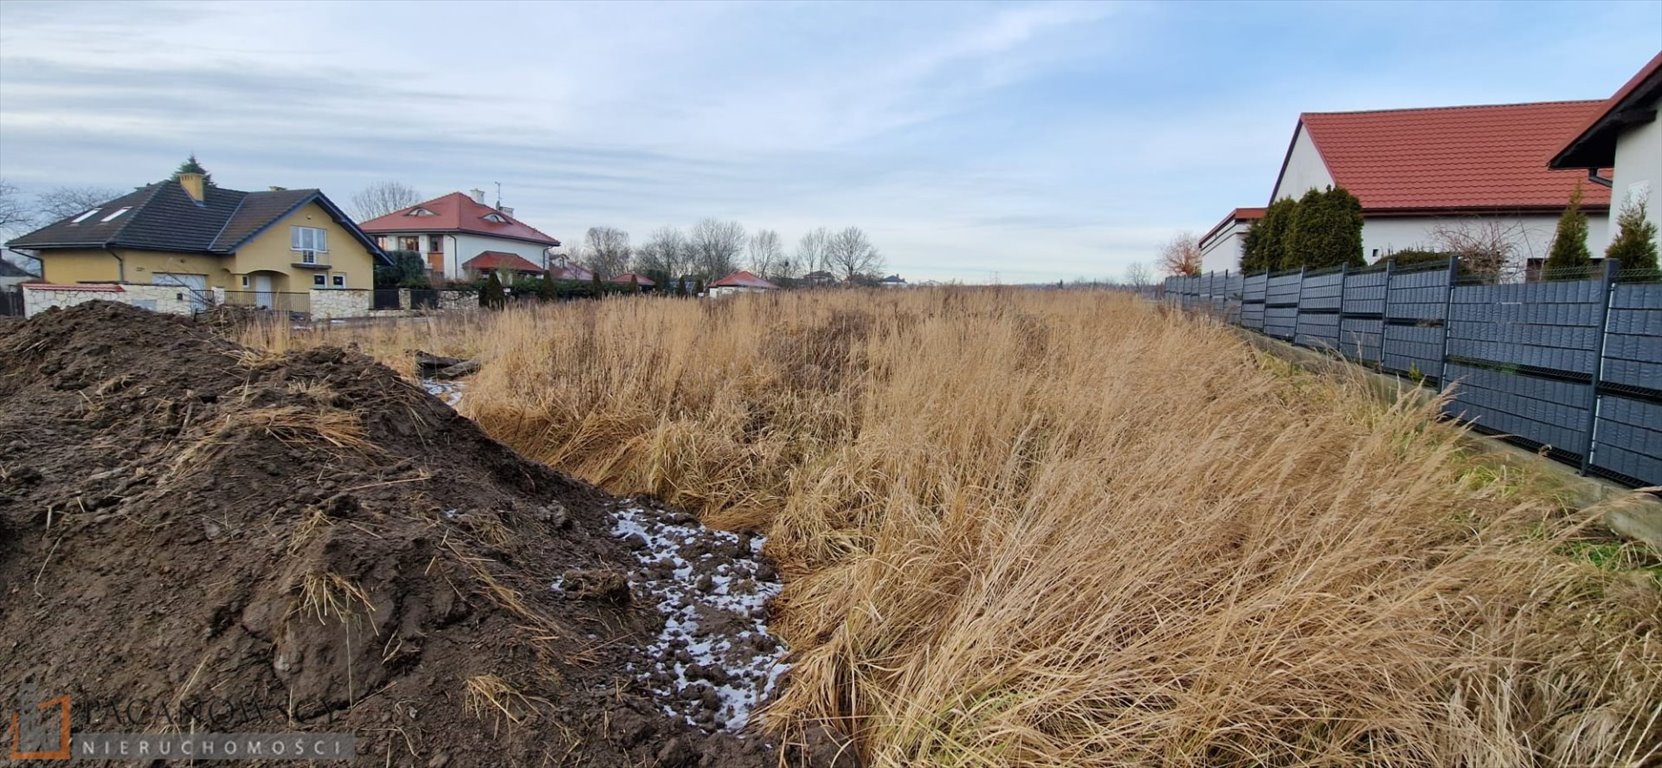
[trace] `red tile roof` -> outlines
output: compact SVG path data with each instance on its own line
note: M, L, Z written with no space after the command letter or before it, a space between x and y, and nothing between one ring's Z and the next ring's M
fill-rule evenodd
M1642 110L1662 96L1662 52L1659 52L1611 97L1603 102L1602 109L1552 159L1550 165L1555 168L1598 168L1607 167L1614 163L1616 138L1620 130L1628 124L1628 115L1635 110ZM1656 120L1654 113L1647 118L1634 114L1633 119Z
M510 239L550 246L560 246L560 241L460 192L455 192L359 224L359 228L368 233L379 234L441 232L458 232ZM499 222L485 218L493 213L505 221ZM416 211L425 211L431 214L414 215Z
M609 278L609 282L624 284L630 284L632 281L643 287L648 287L655 286L655 282L648 277L637 273L623 273Z
M464 269L484 271L489 270L509 270L519 272L542 272L542 268L517 254L506 252L487 250L480 253L462 265Z
M1305 113L1299 118L1335 182L1358 197L1365 212L1406 213L1492 210L1562 210L1576 184L1582 183L1586 207L1608 207L1609 190L1586 183L1583 172L1549 170L1544 162L1577 130L1602 111L1603 100L1522 104L1332 113Z
M554 280L579 281L591 281L594 273L580 265L569 265L567 266L555 267L550 270Z
M718 287L742 287L772 289L779 287L774 284L745 270L739 270L711 283L707 287L711 288Z

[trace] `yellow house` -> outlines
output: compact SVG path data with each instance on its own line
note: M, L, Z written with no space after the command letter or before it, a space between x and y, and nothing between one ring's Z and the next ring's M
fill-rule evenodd
M330 199L315 189L244 192L214 186L200 173L180 173L175 180L155 183L10 241L9 248L33 251L42 263L42 279L49 284L115 283L177 286L205 303L216 288L224 290L229 303L286 309L304 300L284 301L316 289L372 289L374 266L388 258Z

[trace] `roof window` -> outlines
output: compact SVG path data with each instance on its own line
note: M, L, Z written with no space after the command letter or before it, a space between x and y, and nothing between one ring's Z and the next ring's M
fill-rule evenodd
M101 222L108 222L113 220L130 210L130 207L123 207L108 215L101 219Z
M418 207L409 211L406 215L413 216L432 216L435 214L427 209Z
M86 220L99 213L100 209L94 208L78 216L71 221L72 224L76 224L81 223Z
M482 217L486 220L496 223L506 223L506 219L501 215L497 213L492 213Z

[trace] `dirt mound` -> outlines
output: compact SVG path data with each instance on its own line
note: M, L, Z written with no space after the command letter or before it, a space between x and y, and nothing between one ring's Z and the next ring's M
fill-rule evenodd
M551 589L551 585L629 569L635 558L614 535L613 499L514 454L425 392L362 355L329 348L273 357L246 350L189 321L102 302L39 315L0 337L0 652L0 700L10 704L18 690L72 695L76 731L345 732L358 737L358 762L377 765L774 765L781 757L763 740L700 730L667 712L629 669L665 625L656 608L613 583L593 589Z

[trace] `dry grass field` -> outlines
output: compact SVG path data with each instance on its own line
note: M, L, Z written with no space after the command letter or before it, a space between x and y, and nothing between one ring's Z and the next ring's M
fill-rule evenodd
M1550 482L1473 457L1425 405L1377 403L1358 382L1317 378L1254 352L1227 329L1118 294L1005 290L751 295L723 301L626 299L564 304L477 317L314 332L251 329L245 340L273 347L352 342L408 370L408 349L483 357L459 408L517 450L620 493L651 493L698 512L712 525L763 530L788 582L772 623L797 651L789 687L766 721L785 734L820 721L853 735L869 766L1367 765L1653 765L1662 736L1662 598L1651 556L1597 540L1592 512L1572 513L1554 502Z

